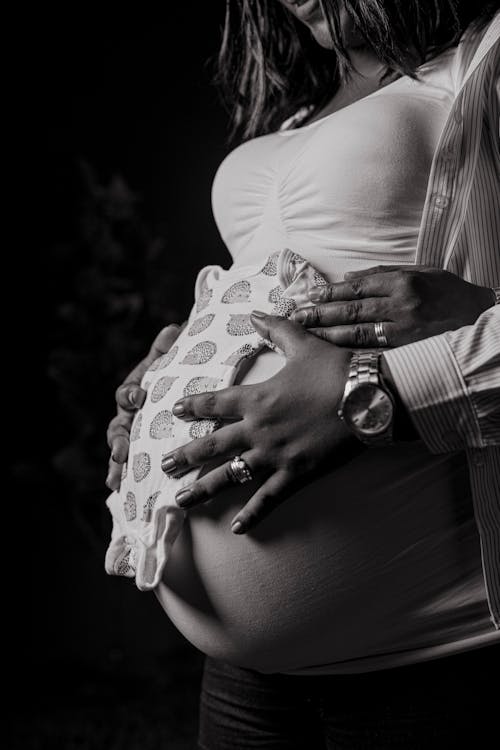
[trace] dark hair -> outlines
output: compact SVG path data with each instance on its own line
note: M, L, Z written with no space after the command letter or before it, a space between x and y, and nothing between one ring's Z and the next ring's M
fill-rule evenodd
M341 82L348 80L351 68L341 34L339 0L319 0L332 38L333 50L323 49L313 38L309 30L301 23L277 0L226 0L226 15L215 80L230 115L231 137L239 134L242 140L275 130L288 117L307 104L319 109L331 98ZM355 25L387 68L386 75L399 74L417 78L416 69L424 62L458 43L464 30L473 22L480 26L493 17L498 2L475 0L342 0Z

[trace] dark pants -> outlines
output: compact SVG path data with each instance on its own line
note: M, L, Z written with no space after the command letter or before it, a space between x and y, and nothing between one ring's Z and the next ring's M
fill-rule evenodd
M234 666L206 657L200 702L199 749L204 750L247 750L251 749L322 750L404 749L441 750L447 748L475 750L497 746L500 709L500 646L491 646L410 666L352 675L302 676L263 673Z

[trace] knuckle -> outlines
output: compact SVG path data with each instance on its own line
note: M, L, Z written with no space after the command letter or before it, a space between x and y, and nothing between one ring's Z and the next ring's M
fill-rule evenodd
M406 293L413 295L418 295L421 288L421 274L418 272L412 271L404 273L403 271L398 272L398 277L397 281L402 287Z
M361 301L358 299L352 301L348 303L347 308L347 319L351 322L357 322L359 319L361 313L362 305Z
M354 340L355 344L361 346L368 344L368 332L366 328L361 325L356 325L353 330Z
M324 318L324 310L321 306L317 306L311 309L311 315L313 319L313 325L322 326Z
M307 327L312 327L321 325L322 313L321 307L317 306L312 306L314 307L309 307L304 310L305 319L304 321Z
M325 341L329 341L329 329L324 327L321 327L314 330L314 333L316 337L321 339Z
M218 441L215 435L209 435L204 438L201 442L200 449L200 453L202 457L212 458L216 456L218 452Z
M329 302L333 301L335 294L335 289L334 285L330 284L326 284L323 288L321 295L321 299L325 302Z
M352 279L349 283L352 293L355 299L361 298L363 295L363 279L359 278L355 278L357 279Z
M212 413L215 411L217 404L217 394L214 392L207 392L207 393L200 395L201 406L205 412Z
M122 459L122 454L127 454L129 447L129 443L128 439L124 436L119 435L112 439L110 447L112 451L112 460L116 463L123 463Z

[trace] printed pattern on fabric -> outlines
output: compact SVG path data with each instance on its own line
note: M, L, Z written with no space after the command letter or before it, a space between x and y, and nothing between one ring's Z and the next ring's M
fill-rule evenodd
M129 466L124 466L120 490L111 494L106 501L113 520L112 537L106 554L105 565L107 573L134 578L139 590L150 590L158 585L172 545L182 527L186 513L175 504L175 493L195 480L201 469L193 469L179 478L168 477L161 469L162 458L177 447L210 434L222 425L218 419L201 419L187 423L173 416L172 407L181 397L225 388L234 381L240 363L266 347L275 347L256 333L249 314L255 309L286 317L299 306L309 305L308 290L319 283L326 283L322 276L302 257L286 248L269 256L264 265L251 270L234 268L226 271L217 266L205 267L198 275L196 300L186 326L169 352L155 360L143 377L142 385L148 392L148 397L134 419L131 432Z

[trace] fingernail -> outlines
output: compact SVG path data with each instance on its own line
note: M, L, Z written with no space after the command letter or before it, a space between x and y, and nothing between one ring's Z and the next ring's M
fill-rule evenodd
M307 316L306 312L302 311L295 311L291 317L291 318L294 322L301 323L301 324L305 322L307 318Z
M267 314L267 313L258 310L254 310L251 312L251 316L258 318L265 318Z
M236 534L240 534L243 533L243 524L239 521L235 521L231 526L231 531Z
M180 508L184 508L189 506L193 499L191 490L189 488L185 488L177 493L175 497L176 502Z
M181 417L185 415L185 411L184 406L182 402L178 402L173 406L172 411L173 415L177 417Z
M313 302L317 302L321 301L323 292L321 288L314 288L308 291L308 298Z
M162 459L161 466L163 473L170 473L176 469L176 462L174 456L167 456Z
M107 489L112 489L111 484L111 479L112 481L111 474L108 474L105 481L105 485L109 488Z
M139 409L143 406L146 396L142 388L136 388L131 390L128 395L128 399L131 405Z

